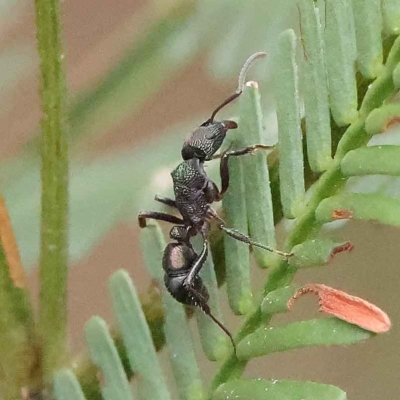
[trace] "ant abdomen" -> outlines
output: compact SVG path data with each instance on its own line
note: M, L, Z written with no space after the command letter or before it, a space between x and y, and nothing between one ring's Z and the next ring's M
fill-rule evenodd
M164 278L164 282L166 287L169 292L177 301L186 305L196 306L200 306L206 303L209 299L209 295L207 290L199 276L195 276L192 282L187 285L187 280L188 274L192 269L198 258L198 256L189 244L179 243L169 243L164 251L163 262L163 268L165 273Z
M174 299L181 303L185 305L192 306L199 306L201 309L203 305L207 303L209 298L209 294L207 289L203 283L202 279L197 276L194 280L190 287L185 285L185 282L187 274L177 275L171 275L165 272L164 279L164 283L168 291Z

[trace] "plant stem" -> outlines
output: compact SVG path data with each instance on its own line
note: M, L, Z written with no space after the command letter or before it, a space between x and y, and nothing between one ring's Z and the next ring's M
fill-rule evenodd
M44 382L48 382L55 368L61 365L65 361L66 351L67 305L67 271L68 227L67 223L68 211L68 167L65 113L66 109L65 90L65 78L62 66L61 30L59 12L59 2L55 0L35 0L38 49L40 58L42 118L41 152L42 164L41 176L42 184L41 244L40 263L40 291L39 332L41 339L42 362Z
M310 235L316 235L322 225L315 220L315 210L322 200L335 194L343 187L347 179L342 175L340 167L341 161L346 153L353 149L367 144L370 137L364 129L365 120L372 109L380 106L386 98L392 95L395 91L392 79L392 73L395 67L400 61L400 37L395 41L389 54L386 66L382 72L369 87L363 100L358 118L347 129L339 143L333 164L320 178L315 185L313 193L302 216L298 217L291 232L285 242L284 250L289 251L295 245L308 239ZM289 284L293 279L296 269L289 266L286 260L280 260L272 269L265 286L263 296L271 291ZM238 360L233 354L223 365L215 377L213 383L214 389L226 381L240 377L246 365L245 361ZM259 305L247 318L237 334L236 341L239 341L262 325L267 325L272 316L262 316Z

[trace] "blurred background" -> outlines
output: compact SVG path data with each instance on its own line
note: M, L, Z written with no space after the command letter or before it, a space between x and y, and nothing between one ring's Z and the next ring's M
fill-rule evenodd
M270 91L269 72L277 34L288 27L298 28L298 10L293 0L209 0L119 1L103 0L96 3L74 0L62 3L65 58L70 110L71 205L70 248L71 266L69 296L71 349L76 353L84 348L82 332L84 322L95 313L112 323L112 316L107 295L107 278L118 268L126 268L133 277L138 291L146 292L150 280L141 259L136 215L139 210L159 208L152 200L155 193L166 195L171 191L169 171L179 162L182 141L189 132L205 120L216 105L236 89L238 72L245 59L254 51L267 51L269 56L251 70L249 78L260 82L265 119L266 142L275 143L276 124ZM399 340L398 259L399 230L372 223L352 222L324 233L339 240L350 240L356 246L352 253L338 256L328 267L298 273L298 284L312 282L324 283L370 300L388 312L394 325L391 332L360 345L344 348L303 349L255 360L246 371L246 376L311 380L335 384L346 390L350 399L400 399L398 379L400 364ZM33 293L38 294L37 263L39 244L40 184L37 134L41 115L38 91L38 58L36 51L33 2L0 1L0 184L8 205ZM305 299L299 301L290 315L274 319L273 323L316 316L317 302ZM200 356L205 379L212 377L215 367ZM265 280L266 272L253 268L255 287ZM232 329L239 323L225 307L225 320ZM379 178L363 183L370 188L380 184ZM227 117L235 114L233 105L223 111ZM283 226L278 228L280 237L284 238L285 230Z

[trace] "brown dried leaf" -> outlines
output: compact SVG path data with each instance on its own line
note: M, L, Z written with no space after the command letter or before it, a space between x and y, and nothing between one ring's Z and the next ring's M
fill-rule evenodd
M10 270L10 276L15 286L19 288L24 288L26 285L26 279L25 272L23 268L17 243L12 227L11 222L6 206L4 199L0 196L0 240L3 247L4 251Z
M365 300L347 293L330 287L323 284L307 284L298 290L296 294L288 301L287 306L290 311L295 300L305 294L310 293L316 294L319 299L319 310L327 314L332 315L347 322L357 325L362 328L372 332L379 333L387 332L391 326L391 322L387 314L375 305Z

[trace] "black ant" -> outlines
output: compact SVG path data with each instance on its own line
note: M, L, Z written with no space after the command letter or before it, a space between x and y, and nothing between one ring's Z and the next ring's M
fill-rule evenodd
M270 248L254 241L249 237L233 229L226 226L224 222L211 207L211 203L221 200L229 186L229 177L228 162L230 156L239 156L252 153L257 149L268 149L272 147L259 144L236 150L227 150L219 155L214 155L220 148L229 129L235 129L239 126L232 120L214 121L216 114L225 106L240 96L243 90L246 73L255 59L266 56L266 53L260 52L254 54L247 59L239 75L238 89L213 111L210 118L198 127L188 138L184 143L181 153L183 160L171 173L174 189L175 199L166 198L156 195L155 200L178 210L182 217L159 212L139 212L138 217L139 224L142 228L146 226L146 219L152 219L164 221L175 224L170 231L169 236L174 242L167 245L163 255L164 282L168 291L177 301L189 306L197 306L211 318L229 337L235 350L235 344L229 331L212 315L208 304L209 294L200 277L199 273L208 255L208 236L210 228L210 221L219 220L218 227L230 236L251 246L259 247L279 254L286 257L290 255ZM204 162L220 158L221 191L213 181L209 179L204 169ZM190 238L198 234L203 237L203 247L201 253L197 255L190 242Z

